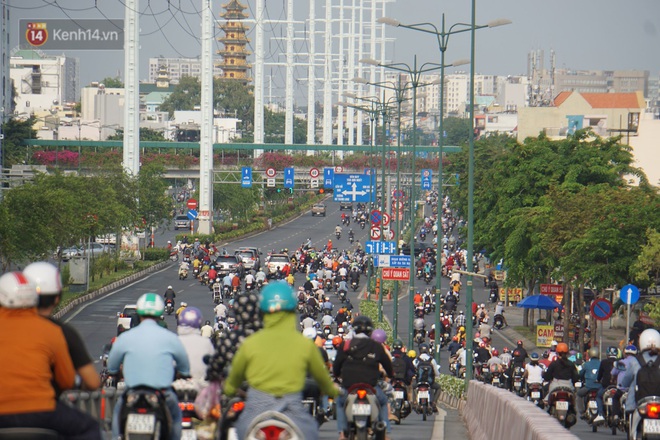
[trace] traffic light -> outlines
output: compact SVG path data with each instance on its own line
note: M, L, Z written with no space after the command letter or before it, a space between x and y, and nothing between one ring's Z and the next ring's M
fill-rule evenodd
M277 193L281 193L283 192L287 193L292 194L294 193L294 189L292 188L277 188Z
M319 188L317 191L317 193L321 195L324 194L325 194L325 189L323 188Z

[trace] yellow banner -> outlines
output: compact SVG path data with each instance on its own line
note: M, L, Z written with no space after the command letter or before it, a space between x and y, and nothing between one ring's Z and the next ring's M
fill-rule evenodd
M505 295L508 295L509 302L519 302L522 298L522 288L499 288L499 301L505 301Z
M554 326L550 325L536 325L536 347L550 347L552 342L554 338Z

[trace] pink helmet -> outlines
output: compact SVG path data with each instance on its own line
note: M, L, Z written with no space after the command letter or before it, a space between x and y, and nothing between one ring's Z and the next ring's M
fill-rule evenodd
M381 329L376 329L371 333L371 338L375 341L382 344L383 343L387 340L387 335L385 331Z

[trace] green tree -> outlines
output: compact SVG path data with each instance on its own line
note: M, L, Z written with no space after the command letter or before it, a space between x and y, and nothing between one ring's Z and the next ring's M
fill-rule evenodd
M36 130L33 129L33 126L36 121L33 117L26 120L12 118L3 124L2 129L4 136L2 144L3 152L2 157L3 162L2 166L9 167L13 165L25 163L27 158L28 151L25 145L23 145L23 141L27 139L32 139L36 138Z
M144 220L146 227L157 227L163 225L169 217L172 207L171 199L166 195L167 183L163 177L163 170L162 166L154 164L150 164L141 166L137 179L137 188L136 197L137 201L138 217Z
M456 146L467 145L471 128L469 119L453 117L446 117L443 122L443 130L446 134L443 145L452 145Z
M255 185L251 188L243 188L235 184L214 184L213 191L214 209L229 212L232 218L237 219L241 219L248 221L250 217L250 213L254 212L260 200L260 189Z
M144 127L140 127L140 141L169 141L164 137L163 133L150 128ZM107 138L109 140L123 140L124 133L122 129L118 129L115 133Z
M107 88L124 88L124 84L119 77L106 77L99 83L102 84Z
M639 282L650 287L657 287L660 283L660 232L656 229L649 228L646 232L646 243L642 248L636 260L630 268L631 276Z

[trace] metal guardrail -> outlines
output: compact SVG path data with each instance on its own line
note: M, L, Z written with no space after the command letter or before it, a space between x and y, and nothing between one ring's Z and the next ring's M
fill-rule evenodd
M109 431L111 428L111 424L114 407L118 397L122 393L114 387L105 387L100 390L91 391L77 390L70 390L66 391L60 395L60 401L89 415L99 422L103 430Z

